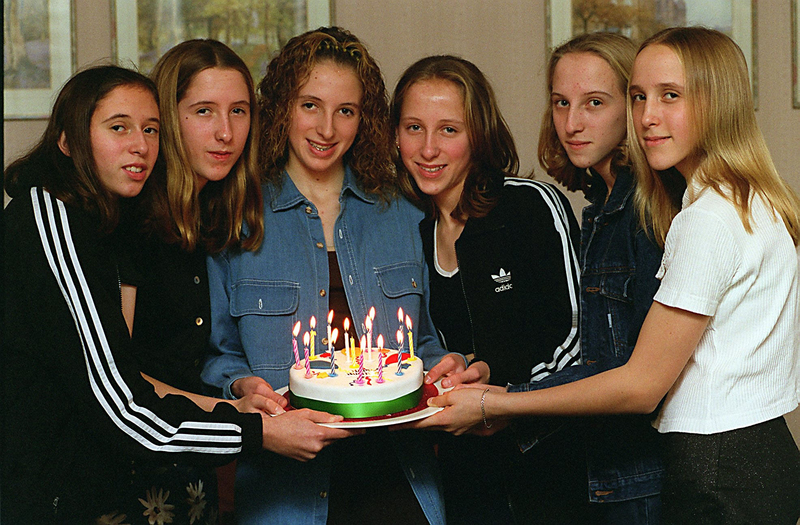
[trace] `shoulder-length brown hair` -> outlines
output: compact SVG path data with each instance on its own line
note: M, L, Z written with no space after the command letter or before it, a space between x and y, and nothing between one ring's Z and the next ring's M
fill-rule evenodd
M559 60L567 54L576 53L589 53L597 56L607 63L616 76L620 93L624 96L627 91L627 86L636 52L636 48L632 41L622 35L604 32L597 32L580 35L557 47L551 54L548 62L546 74L547 90L547 104L542 119L539 138L538 151L539 163L553 179L560 183L570 191L582 190L585 194L588 188L589 180L586 169L578 168L572 164L558 137L553 121L553 103L550 98L553 91L554 72ZM621 167L629 164L626 139L614 149L611 164L612 172Z
M257 249L262 241L264 232L262 203L257 165L257 141L253 141L253 135L258 132L258 112L252 77L246 65L239 56L226 45L218 41L196 39L178 44L162 56L151 74L159 90L162 128L161 137L161 153L164 169L155 172L146 192L146 205L150 209L148 220L150 225L165 241L179 243L184 250L193 252L199 244L212 254L227 248ZM240 73L250 95L250 131L242 154L227 176L219 181L208 181L201 192L181 135L178 106L198 73L211 68L230 69Z
M65 203L79 207L98 217L100 232L110 233L116 227L119 219L119 199L105 187L99 178L91 142L91 119L99 103L115 89L122 86L140 88L150 93L158 102L158 92L152 81L140 73L113 65L104 65L83 70L74 75L63 87L57 97L50 115L47 126L40 140L27 154L13 162L4 170L5 190L12 198L17 197L34 186L40 186ZM58 143L62 133L69 148L69 157L59 149Z
M434 79L452 82L463 95L464 115L471 151L469 171L466 177L461 197L452 215L459 219L485 216L496 204L504 176L515 176L519 168L519 160L513 138L499 108L492 88L488 80L478 67L463 58L449 55L438 55L424 58L409 66L399 80L391 102L391 124L396 131L399 125L404 101L409 88L417 82ZM420 192L404 165L398 153L393 153L400 186L408 197L419 204L434 218L438 213L430 197Z
M685 82L685 95L692 124L697 131L698 140L692 155L698 159L698 166L693 173L681 174L688 180L718 192L730 200L737 209L745 229L750 232L750 203L754 193L760 196L772 207L785 224L796 246L800 241L800 199L777 172L757 123L745 57L740 49L730 37L718 31L701 27L679 27L663 30L643 42L638 52L651 45L663 45L672 50L683 65ZM679 210L680 200L671 184L677 170L656 171L651 168L638 141L630 141L631 155L637 179L636 202L642 219L650 217L657 242L663 245L672 220ZM634 133L631 97L628 93L628 134ZM723 187L731 190L730 197Z
M384 81L379 67L363 44L352 33L337 27L317 29L292 38L269 64L265 75L259 84L259 102L262 127L261 165L266 181L280 186L283 171L288 160L288 137L292 114L292 107L315 65L328 61L348 68L354 72L362 85L361 118L357 135L351 147L344 157L345 164L349 165L363 189L388 201L397 193L391 157L392 138L388 121L388 99Z

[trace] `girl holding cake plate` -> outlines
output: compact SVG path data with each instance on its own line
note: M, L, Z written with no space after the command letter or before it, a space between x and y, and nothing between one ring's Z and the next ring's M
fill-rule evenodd
M654 425L664 438L665 473L661 514L663 523L747 523L794 524L800 516L800 452L782 416L798 407L800 331L800 200L776 170L757 124L745 56L731 38L720 32L700 27L680 27L663 30L642 43L635 59L628 88L628 123L639 210L665 252L657 276L661 282L629 360L623 365L579 381L535 391L507 393L505 388L462 388L431 400L431 404L448 408L434 416L441 427L457 433L468 431L491 432L496 421L523 416L535 416L657 413ZM676 192L675 177L686 180L686 190Z
M203 371L203 380L220 388L227 398L237 398L270 385L278 389L288 385L290 371L301 359L293 350L293 330L298 321L309 333L311 316L320 321L318 332L332 309L335 321L351 319L353 337L360 338L367 331L360 321L370 316L373 335L383 333L389 347L396 348L397 314L399 307L413 319L415 353L429 369L438 363L444 374L463 372L466 366L462 355L448 355L439 343L428 313L427 272L417 226L423 214L399 195L393 171L386 90L378 66L357 38L340 28L323 28L292 38L270 64L259 87L261 99L264 230L270 244L252 252L226 250L209 260L213 352ZM316 459L303 463L272 454L237 463L236 512L240 523L324 523L383 522L444 524L444 511L432 445L422 433L370 429L366 434L339 441L320 451ZM328 344L327 337L313 339L318 353ZM373 486L381 490L364 492Z
M475 354L473 364L458 380L473 381L491 369L490 384L501 385L539 379L575 363L579 357L577 325L578 303L577 293L578 271L575 249L579 230L566 197L551 184L517 177L518 157L514 142L496 102L491 85L481 71L469 61L453 56L429 56L410 66L400 78L390 108L397 139L396 168L407 195L428 213L420 228L431 279L431 314L449 349ZM443 436L438 452L442 463L448 518L457 523L514 523L518 498L526 498L529 473L519 467L523 459L508 430L488 439ZM518 515L516 519L523 523L526 516ZM427 419L417 423L425 428Z

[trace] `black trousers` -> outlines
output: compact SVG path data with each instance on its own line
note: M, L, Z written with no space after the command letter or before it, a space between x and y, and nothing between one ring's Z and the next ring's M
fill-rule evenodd
M800 452L783 418L779 417L753 426L710 435L668 433L665 440L667 476L662 493L663 510L662 515L664 524L721 525L750 524L795 525L800 517Z

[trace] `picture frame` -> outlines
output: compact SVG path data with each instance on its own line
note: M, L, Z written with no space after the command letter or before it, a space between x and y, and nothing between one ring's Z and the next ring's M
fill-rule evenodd
M72 0L28 0L24 1L4 1L4 120L40 119L48 117L55 98L61 87L71 76L75 68L74 35L74 12Z
M792 0L792 75L792 82L793 104L793 109L800 109L800 0Z
M253 30L253 18L258 19L258 12L254 12L252 0L229 0L224 6L224 10L217 14L212 10L221 3L208 0L161 0L157 3L163 12L167 11L172 20L155 24L166 26L169 34L157 34L157 43L145 49L141 44L142 37L139 33L139 5L147 4L149 0L116 0L112 5L113 31L112 40L117 61L124 66L132 66L147 74L161 55L173 46L189 38L215 38L229 45L247 64L256 83L265 74L267 64L273 55L290 37L312 28L331 25L331 0L260 0L257 4L265 9L273 9L270 19L288 19L288 23L272 30L276 34L266 43L267 37ZM231 13L236 13L236 3L241 4L240 9L248 11L248 17L239 17L239 25L231 29L229 25L223 30L216 30L217 20L225 19L226 24L230 24ZM191 6L191 13L202 13L193 20L183 19L178 5ZM306 12L283 13L280 9L298 7Z
M750 72L754 98L757 102L757 83L756 0L685 0L681 3L686 6L685 14L677 11L668 13L672 18L665 20L647 19L647 14L642 15L642 27L629 23L638 18L632 15L633 11L624 13L621 11L635 9L627 3L616 0L597 1L593 0L546 0L547 49L550 50L577 34L574 27L582 23L589 31L602 30L615 30L632 38L636 41L640 41L663 28L679 25L701 25L718 29L731 36L743 51ZM585 20L573 20L573 8L577 2L584 1L594 7L605 4L603 13L585 12ZM797 65L795 61L795 97L797 102ZM620 27L609 25L620 21L627 25ZM685 15L685 23L677 22L681 14ZM798 0L793 0L795 5L794 14L796 18ZM795 41L794 50L796 54L799 46ZM797 30L792 34L797 38Z

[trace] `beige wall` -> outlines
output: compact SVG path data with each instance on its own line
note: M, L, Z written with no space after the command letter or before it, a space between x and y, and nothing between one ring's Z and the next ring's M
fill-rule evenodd
M546 100L543 73L547 56L546 43L545 0L501 0L490 2L482 0L370 0L335 0L335 23L349 29L366 42L383 69L388 88L392 89L405 68L419 58L431 54L457 54L474 62L491 79L504 115L516 140L523 174L535 168L537 178L548 179L536 162L536 149L540 119ZM790 3L774 1L757 13L757 25L759 122L779 172L800 193L800 110L792 109L791 88L791 22ZM800 408L787 418L796 439L800 445ZM584 199L572 193L570 197L578 217Z
M545 34L545 0L499 0L488 2L481 0L333 0L333 22L351 30L366 42L383 69L388 87L392 88L404 68L420 57L430 54L452 53L470 59L484 71L493 83L503 112L515 137L521 158L522 172L528 172L535 167L538 177L542 173L535 160L539 123L545 100L543 69L547 54ZM791 24L790 1L771 1L767 10L764 2L756 18L759 110L758 119L778 169L796 190L800 191L800 110L791 108ZM112 54L110 3L91 0L75 0L77 64L82 67ZM4 165L30 147L44 129L44 121L4 121ZM800 410L789 416L794 435L800 440ZM583 200L574 194L570 196L578 214Z

